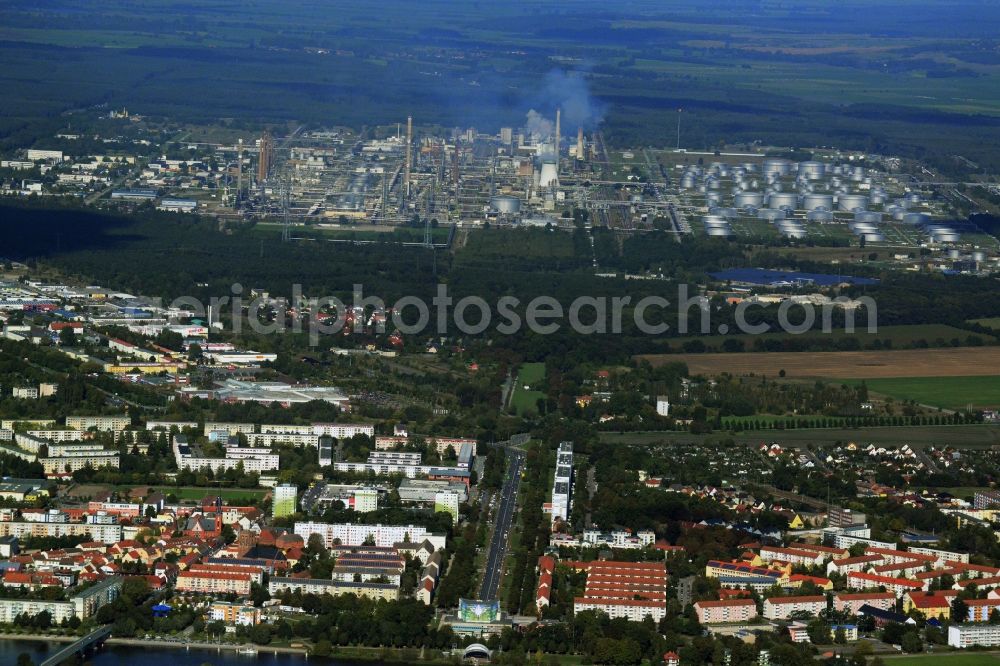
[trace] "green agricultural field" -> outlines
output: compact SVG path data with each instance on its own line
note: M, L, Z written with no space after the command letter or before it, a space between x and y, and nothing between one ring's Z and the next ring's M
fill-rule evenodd
M970 320L970 323L976 324L992 329L1000 331L1000 317L993 317L989 318Z
M924 341L933 346L952 344L952 340L957 339L963 344L970 335L977 336L987 343L992 342L997 338L991 336L968 331L944 324L926 324L887 326L881 326L876 333L868 333L865 327L864 317L859 317L854 332L848 333L842 330L834 330L829 333L809 332L798 335L782 332L766 333L761 335L739 334L720 336L692 336L662 339L673 348L679 348L686 342L697 339L704 343L707 347L721 350L721 346L726 339L735 339L743 342L748 350L758 338L766 342L770 340L808 341L825 339L834 344L848 337L857 339L863 349L878 340L883 343L890 342L894 348L908 348L918 341Z
M731 439L737 444L757 446L762 442L776 442L782 446L819 446L851 441L889 445L947 445L965 448L987 448L1000 444L1000 427L985 425L961 425L957 426L921 426L772 430L744 432L733 435L721 431L705 435L697 435L686 432L603 432L599 434L601 441L613 444L634 444L639 445L663 442L673 442L697 444L707 441L718 441L722 439Z
M1000 407L1000 376L959 377L887 378L878 378L865 380L870 392L881 394L900 400L913 400L919 403L950 409L962 409L969 405L975 408L991 408ZM846 380L850 384L860 384L858 380Z
M546 397L545 391L537 390L537 387L542 386L545 376L545 363L524 363L519 370L513 395L511 399L511 406L520 414L537 413L537 401Z
M926 654L896 657L882 657L886 663L896 666L930 666L930 664L939 664L943 662L942 666L982 666L996 664L1000 664L1000 655L994 654Z

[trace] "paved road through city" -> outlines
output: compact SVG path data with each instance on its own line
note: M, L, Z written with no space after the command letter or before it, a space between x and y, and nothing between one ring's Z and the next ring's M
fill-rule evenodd
M525 457L524 452L513 448L507 448L508 468L500 494L499 505L496 513L494 529L489 545L484 576L479 596L480 600L496 600L502 577L504 561L508 546L510 531L516 511L517 494Z

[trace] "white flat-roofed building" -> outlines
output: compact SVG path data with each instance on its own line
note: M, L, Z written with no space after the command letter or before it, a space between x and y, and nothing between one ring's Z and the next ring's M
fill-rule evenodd
M623 618L630 621L641 622L648 616L652 617L654 622L658 622L665 617L666 609L666 602L641 599L619 599L615 598L605 599L594 597L586 597L574 599L574 613L590 610L604 612L610 619Z
M665 417L669 416L670 404L669 400L667 396L657 396L656 401L656 411L659 416Z
M64 160L64 156L62 151L58 150L32 149L28 149L26 153L27 160L34 161L43 160L60 162Z
M458 493L460 503L468 500L468 489L464 483L454 481L404 478L401 482L398 490L401 501L406 502L429 504L434 502L437 493L446 489Z
M994 647L1000 645L1000 625L984 623L966 623L962 624L952 624L948 629L948 645L954 648L963 649L979 646L984 647Z
M352 495L353 502L352 507L356 512L365 513L378 510L378 498L379 492L374 488L359 488Z
M251 446L271 446L285 444L299 447L306 446L317 446L319 436L312 433L299 433L291 432L287 433L267 432L246 434L248 442Z
M215 431L225 431L230 435L254 433L256 429L254 423L220 422L205 422L202 434L207 435Z
M260 427L260 433L271 434L292 434L315 435L314 430L312 425L299 425L277 424L262 424Z
M336 439L348 439L358 435L363 435L369 437L374 437L374 425L370 424L328 423L315 423L312 425L314 434L330 436Z
M86 536L91 541L100 542L108 544L115 543L122 540L122 525L112 525L58 522L0 521L0 536L13 536L21 540L27 537L47 537Z
M307 542L311 534L319 534L323 539L327 547L332 547L338 539L341 545L353 546L362 545L370 537L375 541L374 545L382 547L391 547L400 542L420 542L427 540L437 549L446 547L446 535L432 533L422 526L408 525L380 525L331 524L314 522L296 522L293 531Z
M0 623L11 624L18 615L35 616L43 612L48 612L55 623L61 623L75 617L84 620L95 614L100 607L112 602L119 596L123 581L121 577L113 576L105 579L63 601L47 601L36 599L0 599Z
M125 415L121 416L66 416L66 427L84 431L92 428L101 431L116 431L125 430L131 423L130 416Z
M290 578L272 577L269 582L269 593L273 596L277 596L286 591L299 591L303 594L326 594L334 596L350 594L371 599L393 601L399 599L399 590L398 586L388 583L341 581L325 579Z
M375 465L384 464L407 465L420 465L422 456L419 452L378 451L373 451L369 453L368 463Z
M51 442L65 442L82 441L84 434L78 430L72 429L67 429L63 430L29 430L27 434L33 437Z
M573 449L573 444L569 442L561 442L558 447L556 455L556 462L551 502L551 519L553 523L559 520L568 521L572 506Z
M198 423L194 421L170 421L158 420L156 421L148 421L146 424L146 430L150 431L155 430L160 430L169 431L175 428L178 430L195 429L198 427Z
M321 466L328 466L333 464L335 455L332 438L326 437L320 437L318 444L318 464Z
M198 204L196 200L189 199L169 198L164 197L160 202L156 209L171 212L191 212L197 209Z
M225 447L225 458L212 458L201 455L200 448L189 444L185 435L174 435L172 446L176 464L179 469L189 469L196 471L206 467L216 472L242 467L245 472L260 472L278 470L280 461L279 455L271 453L270 449L242 447Z
M60 476L72 473L89 467L95 469L108 467L116 469L120 468L120 456L118 452L104 451L99 452L91 451L79 451L74 453L64 454L58 457L47 457L39 459L47 476Z

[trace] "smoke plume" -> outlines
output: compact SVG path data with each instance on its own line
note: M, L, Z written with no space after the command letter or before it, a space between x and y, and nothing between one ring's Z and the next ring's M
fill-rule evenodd
M541 90L531 98L531 110L527 113L526 128L542 141L552 136L554 132L554 123L534 110L539 108L554 119L556 107L561 108L563 127L574 128L581 126L586 130L592 130L600 124L605 112L605 105L591 96L588 84L581 72L565 72L561 70L552 70L544 77Z

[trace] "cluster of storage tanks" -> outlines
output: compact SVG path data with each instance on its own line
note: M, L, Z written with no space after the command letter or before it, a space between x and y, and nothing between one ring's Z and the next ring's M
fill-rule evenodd
M817 161L794 162L780 158L767 158L759 165L749 162L734 166L715 161L706 167L689 166L680 177L680 189L703 194L710 214L703 219L708 235L726 236L732 233L728 221L740 214L766 220L774 224L783 235L792 238L806 237L804 221L812 223L834 223L836 213L854 215L849 227L854 234L869 241L882 241L884 236L878 227L884 218L922 228L935 242L957 240L957 233L943 225L932 224L929 215L911 210L922 203L919 194L913 193L891 202L886 190L874 180L863 166L833 165ZM805 211L804 220L793 216L794 211ZM722 208L729 203L728 187L732 208Z

